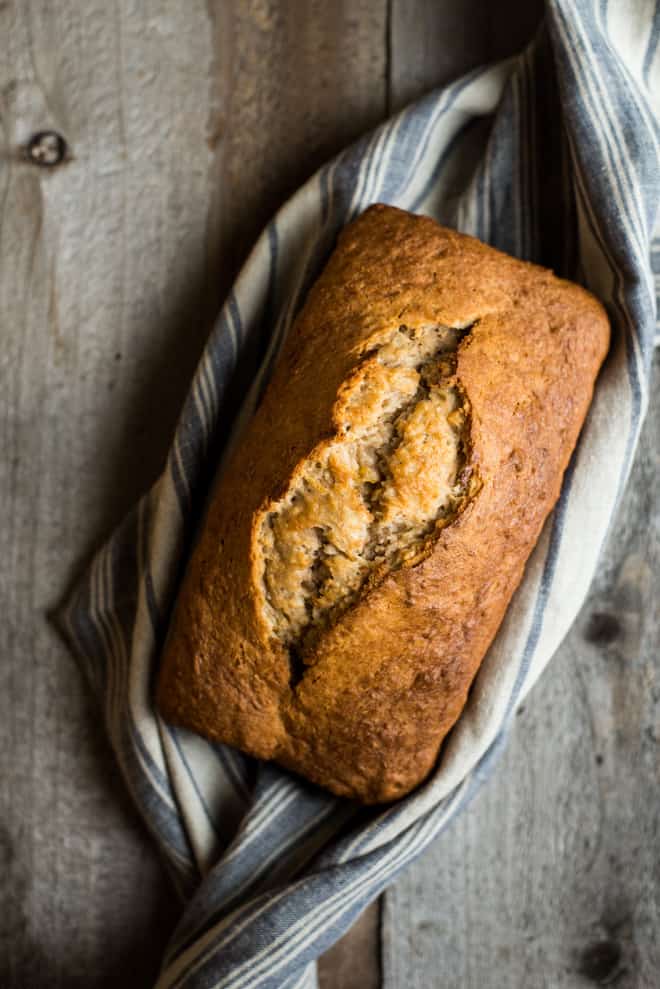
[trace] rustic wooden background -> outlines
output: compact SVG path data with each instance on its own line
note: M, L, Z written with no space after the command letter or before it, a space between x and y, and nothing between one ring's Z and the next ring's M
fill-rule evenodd
M328 156L411 98L474 65L518 49L532 33L540 12L538 2L462 0L185 0L1 0L0 5L0 659L0 985L9 989L148 986L179 908L119 779L94 710L72 661L45 619L89 553L158 472L188 380L222 296L256 233L275 207ZM660 401L658 378L634 474L593 593L570 637L524 708L497 776L427 854L321 963L324 989L371 989L384 975L388 989L577 987L608 983L642 989L660 986L660 760L660 682L657 662L660 562ZM68 141L69 160L51 171L26 161L23 151L32 134L53 128Z

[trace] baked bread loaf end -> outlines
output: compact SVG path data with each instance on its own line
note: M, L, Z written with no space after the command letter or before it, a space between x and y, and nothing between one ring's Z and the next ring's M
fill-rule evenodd
M175 608L159 679L158 702L164 718L265 759L272 759L331 790L367 802L389 801L409 791L429 774L443 740L464 707L469 687L495 634L545 520L559 495L563 474L576 443L609 342L608 320L600 304L585 290L427 219L385 206L373 206L348 227L291 330L265 396L217 484Z

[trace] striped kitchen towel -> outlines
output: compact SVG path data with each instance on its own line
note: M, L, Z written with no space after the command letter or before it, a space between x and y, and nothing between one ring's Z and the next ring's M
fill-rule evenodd
M219 315L186 401L164 473L99 554L63 614L67 634L102 704L109 736L127 785L185 900L184 913L163 960L158 989L309 987L316 985L316 959L464 806L490 773L505 740L513 712L548 663L584 600L631 464L643 418L656 325L656 276L660 266L660 246L652 240L659 198L660 9L650 0L548 0L545 23L534 43L520 56L474 72L406 109L325 167L290 200L264 231ZM162 723L153 706L154 679L172 600L208 484L233 425L253 409L288 328L343 225L376 200L426 214L522 258L538 261L587 286L606 303L613 326L613 342L585 429L565 479L562 495L527 566L524 579L432 776L415 793L386 808L365 809L321 791L281 770ZM253 382L240 412L232 405L230 383L239 370Z

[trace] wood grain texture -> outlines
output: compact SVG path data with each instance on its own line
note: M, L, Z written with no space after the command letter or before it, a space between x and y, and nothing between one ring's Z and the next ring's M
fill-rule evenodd
M126 797L77 669L45 619L61 597L75 569L156 472L200 338L195 286L204 275L208 199L212 194L206 145L208 70L212 56L207 14L203 5L89 3L82 18L80 5L33 0L0 6L2 148L0 164L0 320L3 334L0 393L0 484L3 515L0 539L2 613L0 717L2 858L7 870L0 888L0 984L11 987L144 985L151 979L178 911L171 889ZM21 149L31 134L47 127L61 132L69 142L71 161L49 173L21 160Z
M318 964L319 989L379 989L382 982L381 959L381 901L377 900L367 908L341 940L320 958Z
M571 989L612 983L623 989L648 989L659 984L660 874L657 851L660 834L660 809L658 805L660 697L656 654L660 622L657 589L660 584L660 514L654 494L659 482L660 401L657 384L636 465L596 583L576 625L519 714L509 746L490 783L472 805L398 881L383 899L383 959L384 989L477 989L517 989L522 986ZM532 32L540 5L426 4L394 1L392 14L393 36L404 40L392 46L391 102L395 107L455 74L445 62L450 37L472 64L514 52ZM405 56L413 48L421 54L415 62Z
M298 4L215 2L163 0L89 0L83 7L74 0L11 0L0 5L0 322L4 342L0 356L0 497L4 510L0 536L1 680L0 715L0 985L9 988L139 986L149 984L179 908L128 799L77 670L45 620L81 564L160 469L181 401L219 301L258 227L285 195L325 157L380 118L384 110L384 4ZM25 162L22 150L32 134L49 128L65 135L71 160L50 172Z
M324 0L215 0L211 5L214 25L215 83L210 142L220 148L216 175L226 192L224 251L220 267L223 284L228 284L260 231L276 209L330 157L378 123L386 115L386 52L387 0L335 0L330 5Z
M389 46L388 101L393 111L434 88L443 85L472 68L515 54L527 44L539 23L544 0L500 0L496 3L485 3L481 0L391 0Z
M651 392L654 396L631 479L594 586L574 628L518 714L511 740L494 776L474 802L386 895L384 918L385 989L529 986L568 989L611 983L622 989L649 989L657 985L660 968L660 866L657 853L660 841L660 688L656 655L660 622L660 517L656 495L660 481L660 358L658 354Z

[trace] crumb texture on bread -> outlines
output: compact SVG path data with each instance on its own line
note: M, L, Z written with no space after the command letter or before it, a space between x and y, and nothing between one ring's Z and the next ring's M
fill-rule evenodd
M455 376L457 346L470 329L430 325L417 327L401 325L373 345L371 338L364 342L356 370L342 388L333 409L334 437L320 442L296 468L285 493L260 511L255 528L254 551L257 567L255 587L269 632L297 655L315 637L314 633L334 622L354 601L370 577L383 575L418 558L433 535L456 516L467 494L469 472L466 468L469 414L466 399Z

